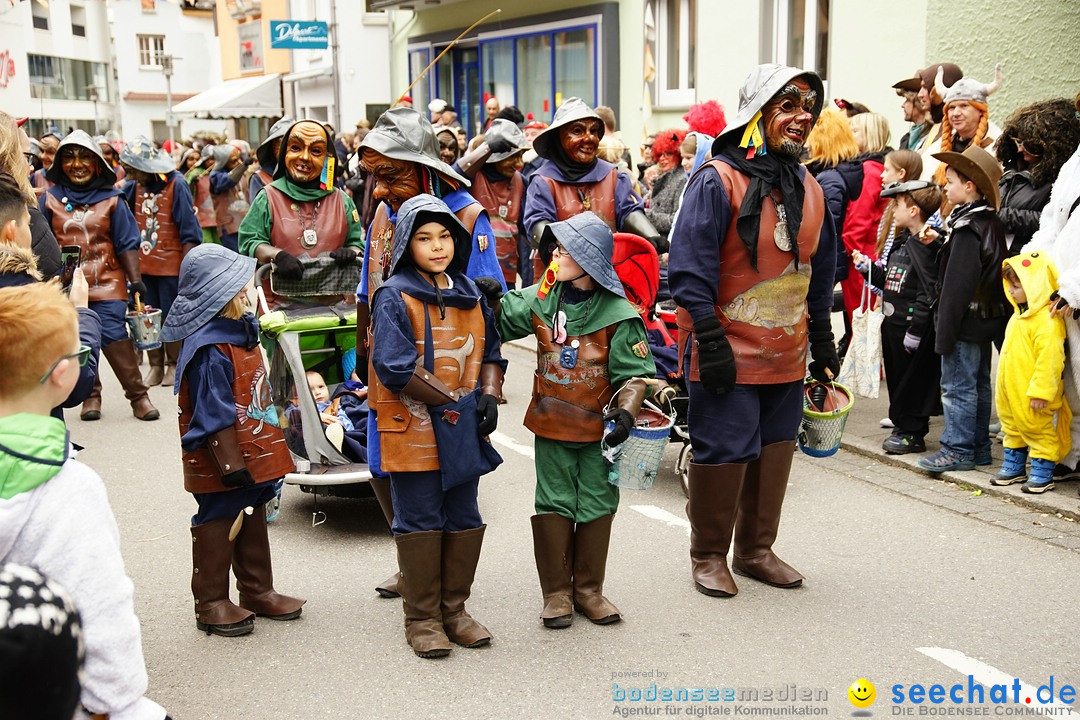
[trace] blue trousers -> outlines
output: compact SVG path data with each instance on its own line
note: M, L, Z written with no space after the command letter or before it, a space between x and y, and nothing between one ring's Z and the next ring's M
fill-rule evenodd
M178 276L160 276L143 274L142 279L147 288L147 297L141 299L143 303L148 304L162 311L162 322L167 318L172 305L178 295Z
M104 348L116 341L128 339L128 334L126 322L127 303L122 300L106 300L89 302L89 308L97 314L101 323L101 347Z
M802 397L803 385L802 380L788 383L763 385L737 384L734 390L724 395L716 395L706 391L701 383L688 382L689 396L688 425L695 463L706 464L747 463L758 458L762 447L778 442L794 440L801 422L803 405Z
M195 493L194 497L199 507L198 511L192 518L192 526L196 526L209 522L225 518L232 520L247 506L253 507L255 512L262 512L262 506L274 497L276 481L271 480L248 487L210 493Z
M941 385L945 424L941 439L941 445L955 456L965 460L990 457L989 421L991 412L992 387L990 380L991 354L991 342L979 343L957 341L953 352L941 357Z
M395 517L391 530L394 535L433 530L460 531L480 527L483 523L478 506L478 490L479 478L458 485L447 491L442 490L442 477L440 471L420 472L391 472L390 477L392 501Z

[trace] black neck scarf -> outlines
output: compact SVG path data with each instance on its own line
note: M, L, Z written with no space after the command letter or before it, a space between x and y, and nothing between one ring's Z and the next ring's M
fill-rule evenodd
M736 221L736 229L750 255L751 267L757 272L757 250L761 219L761 207L765 198L774 189L779 189L786 212L786 219L796 265L799 251L797 240L801 224L805 189L798 172L799 164L797 159L771 152L765 155L757 155L751 159L746 159L746 150L737 146L740 133L732 133L721 147L719 153L727 163L750 178L749 186L741 202L739 215Z
M552 143L553 149L553 153L550 159L558 168L568 182L576 182L585 176L594 169L597 163L596 155L589 164L583 164L572 161L567 155L559 138L556 142Z

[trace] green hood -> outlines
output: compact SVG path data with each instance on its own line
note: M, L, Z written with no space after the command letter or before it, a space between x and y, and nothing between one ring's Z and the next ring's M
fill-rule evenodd
M1002 266L1009 266L1016 274L1027 298L1026 307L1020 308L1009 293L1009 282L1003 279L1006 297L1013 306L1015 312L1022 317L1028 317L1044 309L1050 303L1050 295L1058 289L1058 272L1048 254L1036 251L1021 254L1004 260Z
M59 473L68 458L69 445L67 428L63 421L49 416L21 413L0 418L0 499L6 500L31 490L43 484Z
M584 335L621 321L639 317L636 311L628 301L601 287L596 287L594 304L589 313L586 325L578 331ZM536 315L550 325L552 317L559 307L559 301L565 283L559 282L554 285L546 298L540 299L535 291L540 285L535 285L522 291L523 295L528 306Z
M286 177L282 177L273 181L271 185L280 190L293 199L303 202L314 201L322 198L335 192L335 187L328 190L317 189L309 189L301 187L293 183Z

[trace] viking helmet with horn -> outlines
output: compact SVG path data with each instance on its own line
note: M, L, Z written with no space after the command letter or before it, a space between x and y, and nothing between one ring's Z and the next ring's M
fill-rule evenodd
M986 103L987 97L998 90L1003 79L1002 64L998 63L995 69L995 79L989 84L982 83L970 77L963 77L950 87L946 88L943 81L944 75L943 69L939 65L935 79L935 88L937 92L943 99L946 105L956 101L964 101Z

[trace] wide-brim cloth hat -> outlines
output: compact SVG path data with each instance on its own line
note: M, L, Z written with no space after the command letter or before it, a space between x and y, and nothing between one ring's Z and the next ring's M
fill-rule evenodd
M256 157L260 164L267 167L275 165L277 161L277 157L273 152L272 144L274 140L278 139L284 136L287 131L295 122L289 115L285 115L276 121L270 128L268 134L257 147L255 153Z
M444 202L432 195L423 193L406 200L398 211L391 254L390 269L391 275L396 271L401 260L406 254L413 233L417 227L432 221L439 222L450 232L454 242L454 256L446 272L464 271L467 267L472 247L472 235Z
M84 130L78 129L73 131L61 140L55 153L58 161L64 148L77 146L91 151L98 158L100 169L100 176L104 178L109 185L115 184L116 180L115 172L105 159L99 145ZM49 168L45 176L47 180L55 184L67 185L61 162L57 161Z
M973 144L960 153L950 151L946 152L933 153L932 157L951 167L971 180L995 210L999 209L1000 201L998 182L1004 172L995 157L982 148Z
M471 187L470 181L439 159L439 147L434 128L428 120L413 108L399 107L389 109L381 115L372 129L365 137L361 144L361 149L369 148L389 158L417 163L430 168L465 187Z
M153 143L145 136L139 135L129 141L120 154L120 161L138 170L152 174L159 174L168 173L175 169L176 165L169 154L154 147Z
M605 130L602 119L593 109L579 97L570 97L558 108L550 125L533 139L533 148L541 158L550 159L554 157L554 146L560 144L559 131L561 127L582 119L595 119L600 121L600 129L599 138L603 138Z
M918 93L922 86L922 81L921 77L922 69L918 69L912 77L894 83L891 87L898 90Z
M188 252L181 263L177 296L163 324L160 337L163 342L173 342L181 340L189 336L216 316L226 304L242 290L252 278L256 264L255 258L242 256L220 244L200 244Z
M718 155L720 147L729 135L737 132L741 133L747 125L782 88L796 78L805 77L811 89L817 93L819 99L812 112L814 124L824 105L824 88L821 78L814 72L794 67L775 64L761 64L754 68L745 79L739 93L739 108L736 116L717 137L713 144L712 152L714 156Z
M486 161L486 165L500 162L528 149L529 144L522 130L514 123L508 119L496 118L492 122L487 131L488 135L493 131L497 131L509 139L513 146L507 151L491 154Z
M541 240L541 247L559 242L582 270L601 286L620 297L626 298L625 292L612 263L614 244L613 234L609 226L591 211L584 211L564 221L550 223L544 230Z

